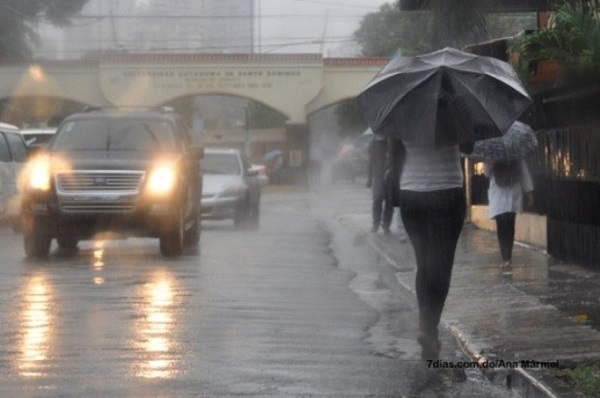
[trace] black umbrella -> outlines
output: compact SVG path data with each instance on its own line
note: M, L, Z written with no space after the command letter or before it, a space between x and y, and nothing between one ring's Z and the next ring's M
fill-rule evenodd
M435 52L413 57L400 57L393 59L380 71L357 97L369 125L374 131L421 146L430 147L440 147L494 137L502 135L532 102L511 65L494 58L475 55L450 48L446 48Z

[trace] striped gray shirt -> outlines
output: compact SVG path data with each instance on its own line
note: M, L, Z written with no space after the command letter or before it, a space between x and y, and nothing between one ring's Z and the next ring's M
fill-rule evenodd
M463 187L463 175L460 160L460 152L458 146L452 146L439 149L432 149L414 146L408 143L404 142L406 153L400 184L402 190L425 192L457 188Z

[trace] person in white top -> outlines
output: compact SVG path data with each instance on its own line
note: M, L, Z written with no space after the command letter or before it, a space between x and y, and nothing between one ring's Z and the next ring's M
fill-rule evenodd
M474 144L468 143L440 148L425 148L403 141L404 152L400 182L400 209L403 222L414 250L417 265L416 292L419 309L419 333L417 340L422 347L421 358L425 360L438 360L441 346L438 328L446 298L449 290L456 246L461 232L466 213L466 201L460 152L471 153Z
M508 273L512 264L512 254L514 242L516 214L523 212L523 203L524 195L529 206L533 203L533 184L531 176L525 161L520 160L511 162L484 163L483 173L489 178L488 198L489 206L489 218L496 220L497 233L502 261L501 266Z

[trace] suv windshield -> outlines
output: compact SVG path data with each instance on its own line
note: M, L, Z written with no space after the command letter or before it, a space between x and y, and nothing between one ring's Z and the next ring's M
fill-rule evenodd
M240 174L240 167L237 156L235 154L219 153L206 153L202 161L202 168L204 173L209 174L238 175Z
M71 121L64 124L58 133L51 149L66 151L102 151L111 150L134 151L171 151L177 149L173 130L168 122L159 120L125 119L89 119Z

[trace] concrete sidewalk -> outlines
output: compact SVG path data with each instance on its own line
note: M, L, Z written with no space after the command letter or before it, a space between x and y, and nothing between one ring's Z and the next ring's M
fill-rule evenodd
M497 239L494 233L480 229L466 223L457 248L451 288L443 315L443 323L454 335L470 358L484 366L480 369L495 382L504 384L526 397L584 397L583 393L575 391L557 376L557 367L563 368L587 364L600 360L600 334L598 330L599 318L594 318L596 330L589 320L600 313L600 274L575 265L560 264L542 251L534 248L516 244L514 250L512 275L506 276L501 273ZM395 270L398 282L414 294L415 268L414 254L410 243L401 243L397 237L380 234L367 234L367 241ZM340 223L357 235L366 234L370 226L369 206L357 206L351 213L344 210L336 217Z

